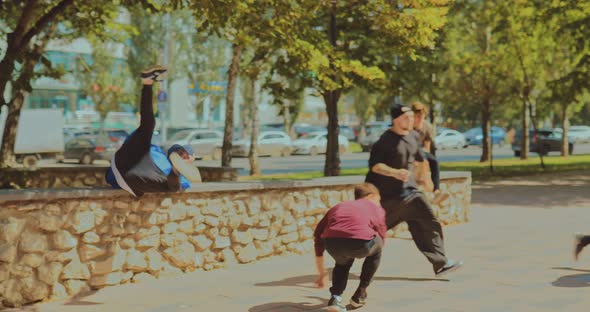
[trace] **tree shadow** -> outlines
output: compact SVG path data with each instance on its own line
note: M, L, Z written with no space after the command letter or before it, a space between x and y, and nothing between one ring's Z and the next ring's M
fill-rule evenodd
M64 305L84 306L95 305L102 305L103 303L94 302L81 300L92 295L96 293L98 291L96 290L92 290L90 291L82 292L70 298Z
M389 277L375 276L372 281L401 281L422 282L434 281L441 282L447 282L451 281L449 279L437 278L423 278L401 277ZM357 275L353 273L349 273L349 280L352 279L360 280L360 275Z
M522 179L534 180L522 182L516 179L504 179L502 184L490 182L485 182L473 186L472 197L472 203L478 205L486 205L492 207L497 207L498 205L545 209L555 207L561 207L578 203L590 201L590 193L586 191L590 185L590 181L584 177L565 177L559 180L543 181L535 181L535 177L528 176ZM506 196L506 194L518 194L514 196Z
M580 269L568 267L553 267L550 269L559 270L567 270L572 271L583 272L590 273L590 270Z
M252 307L247 311L251 312L279 312L283 311L287 312L290 311L311 310L322 309L326 307L329 299L312 296L306 296L306 298L311 299L315 301L319 301L319 303L309 302L306 301L302 302L276 302L263 304Z

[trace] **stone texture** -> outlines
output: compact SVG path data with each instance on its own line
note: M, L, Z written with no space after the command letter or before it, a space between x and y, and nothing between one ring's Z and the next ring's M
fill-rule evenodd
M77 258L73 258L64 268L62 272L61 279L69 279L86 280L90 278L90 272L86 264L82 264Z
M169 248L163 251L163 255L175 266L179 268L186 268L192 266L194 266L194 262L195 250L192 244L185 243L178 246Z
M158 251L154 249L151 249L146 252L147 260L147 267L149 271L154 272L158 272L162 269L164 265L164 261L162 256Z
M30 252L28 253L37 252L41 253L48 249L48 241L47 236L42 233L34 231L25 231L22 235L19 244L19 250L23 252Z
M148 266L146 259L146 255L145 255L139 251L134 249L130 249L128 253L126 262L125 267L126 270L130 270L134 272L143 272L147 270Z
M39 215L39 221L38 225L39 229L49 232L54 232L61 228L61 227L63 223L62 219L60 217L43 213Z
M19 236L23 230L26 220L16 218L12 217L2 218L0 221L0 243L11 243L15 241Z
M56 283L63 271L64 267L61 263L57 262L50 262L42 265L38 267L38 278L42 281L48 285L52 285Z
M15 259L17 255L17 247L12 244L4 244L0 246L0 261L10 263L12 263Z
M84 211L80 210L76 210L71 213L68 222L75 233L79 234L90 230L94 228L95 224L95 216L93 212L88 210Z
M92 277L89 281L89 285L93 288L99 288L110 285L116 285L121 283L125 276L125 274L121 272L114 272L103 275L92 276Z
M42 255L38 254L30 253L31 254L26 254L22 257L21 262L26 265L30 267L35 268L39 267L43 262L44 261L44 257Z
M204 235L195 235L197 236L193 236L189 237L189 241L194 245L197 251L202 251L208 249L213 243L213 241L208 238Z
M102 275L107 274L113 272L122 270L124 264L125 264L128 254L127 250L120 249L116 248L114 253L106 258L101 260L93 261L89 262L89 268L92 275Z
M81 240L85 243L90 244L95 244L100 242L100 237L97 233L90 231L92 232L87 232L83 235L83 239Z
M86 262L95 259L104 255L107 253L107 249L103 247L98 246L89 244L82 244L79 248L79 252L81 261Z
M68 294L72 296L73 296L80 293L85 292L90 290L90 288L87 281L80 280L74 279L70 279L72 280L68 280L64 281L64 285Z
M53 248L60 250L69 250L77 246L78 242L78 241L69 231L63 230L59 230L61 231L58 231L52 235L52 242Z

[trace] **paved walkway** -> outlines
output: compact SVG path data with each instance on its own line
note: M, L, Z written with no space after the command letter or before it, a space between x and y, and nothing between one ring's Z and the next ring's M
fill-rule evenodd
M357 311L560 311L588 311L590 307L590 247L583 253L580 262L572 262L573 233L578 232L590 232L590 173L586 172L558 177L538 177L475 185L471 222L445 228L448 255L465 259L465 267L443 279L433 278L430 266L408 238L388 239L381 266L369 291L369 304ZM45 303L7 311L126 311L235 311L266 312L325 311L329 291L311 287L315 278L313 255L270 258L253 264L233 266L225 270L205 272L201 271L172 278L165 278L155 281L107 288L62 302ZM346 301L356 287L361 263L355 263L345 295Z

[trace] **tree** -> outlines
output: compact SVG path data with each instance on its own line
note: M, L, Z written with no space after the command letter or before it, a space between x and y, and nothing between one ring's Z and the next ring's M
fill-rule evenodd
M227 75L228 83L226 101L226 115L222 153L222 166L231 166L231 151L234 125L233 120L233 112L235 88L242 59L242 52L248 48L253 48L256 55L259 43L263 43L267 47L272 47L273 51L289 46L288 38L292 29L298 24L298 16L295 9L299 6L296 2L267 0L245 2L237 0L216 1L204 0L188 4L194 15L198 20L200 30L217 34L232 43L232 52L231 61Z
M134 98L134 94L130 85L130 74L127 65L121 60L117 60L114 56L116 47L114 42L104 42L94 37L89 37L93 50L91 62L88 62L82 58L78 59L81 70L77 71L77 77L81 84L82 89L94 102L96 111L99 112L101 119L101 131L104 126L104 121L108 112L119 110L122 103L132 103Z
M53 70L49 61L43 56L46 44L49 40L58 39L68 40L80 35L81 33L88 34L105 35L105 25L111 21L119 12L120 6L128 6L138 1L121 0L87 2L68 0L52 0L44 1L31 0L27 1L0 1L0 18L5 24L6 47L0 62L0 96L0 107L8 105L8 111L2 143L0 150L0 168L12 167L15 163L13 151L17 126L25 92L31 92L31 80L40 74L58 77L61 72ZM156 11L159 7L152 0L142 0L147 5ZM41 62L46 69L42 72L35 72L35 66ZM67 30L61 30L56 26L61 24ZM10 94L5 93L10 89ZM8 96L8 102L4 96Z
M562 146L561 151L562 155L568 155L568 143L567 136L569 124L569 117L573 112L581 110L588 101L588 94L590 90L590 82L588 78L590 73L590 31L587 26L590 22L590 7L587 2L567 1L554 1L547 7L543 7L541 18L544 22L554 27L556 36L551 61L553 67L547 85L551 93L550 99L555 103L559 103L562 127Z
M456 1L452 11L449 25L451 29L447 34L445 42L446 58L449 63L449 68L445 87L451 91L447 100L462 108L472 103L476 104L475 111L480 113L482 132L483 136L481 162L490 161L492 156L490 134L493 109L498 107L509 94L510 72L506 64L507 47L498 34L499 20L498 8L494 2L488 1Z
M298 8L300 16L298 26L289 32L296 38L287 51L285 64L293 65L289 70L299 73L312 72L313 85L323 97L328 115L328 141L324 171L325 176L340 175L340 163L338 143L338 105L341 95L354 86L373 88L385 88L385 77L393 73L393 54L413 56L418 48L432 45L439 29L445 24L446 1L413 1L400 4L387 1L363 1L359 2L337 1L315 1L310 0L301 2Z

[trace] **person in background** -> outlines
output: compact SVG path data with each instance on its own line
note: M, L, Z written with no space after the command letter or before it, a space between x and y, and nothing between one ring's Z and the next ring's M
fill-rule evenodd
M419 102L412 102L411 107L414 114L414 129L418 134L422 152L423 152L423 156L427 161L429 166L433 188L434 198L432 202L434 204L439 204L450 196L445 193L443 194L440 189L440 173L439 164L434 154L436 149L434 139L434 132L432 124L426 120L426 116L428 116L428 110L426 106Z

